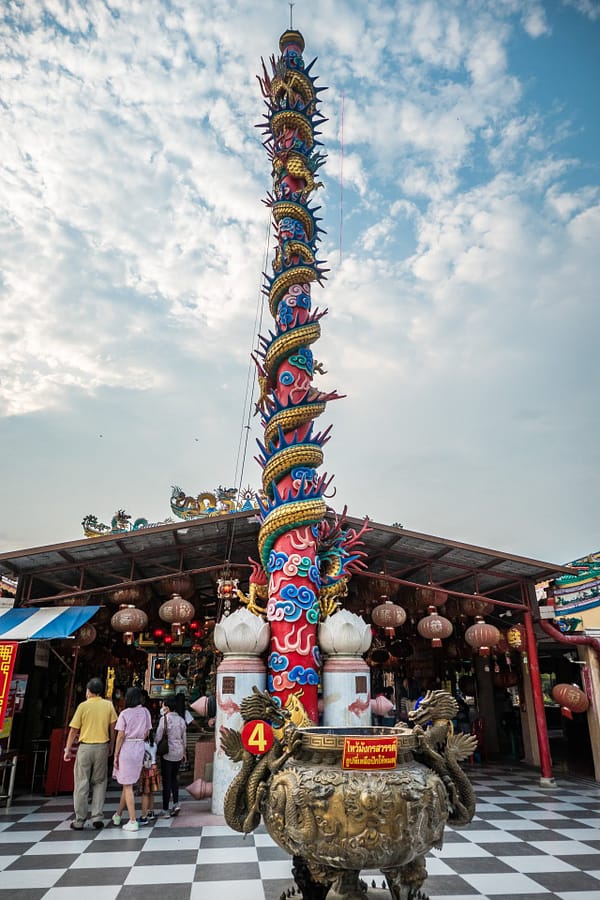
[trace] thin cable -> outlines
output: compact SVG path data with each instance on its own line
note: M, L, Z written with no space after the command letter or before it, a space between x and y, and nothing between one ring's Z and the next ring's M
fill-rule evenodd
M345 97L345 93L342 89L341 114L341 152L340 175L340 204L339 245L339 261L341 266L342 258L342 246L343 224L343 175L344 153L344 119Z
M254 395L256 383L256 368L250 353L247 375L241 426L236 459L234 482L236 490L236 497L239 498L241 492L247 455L249 437L251 429L250 421L254 402ZM259 336L261 332L264 312L264 297L261 278L257 298L253 334L257 346L252 348L258 352L259 346ZM269 211L265 235L263 271L267 270L269 254L269 238L271 227L271 215ZM225 559L227 565L230 561L235 537L235 519L230 530Z

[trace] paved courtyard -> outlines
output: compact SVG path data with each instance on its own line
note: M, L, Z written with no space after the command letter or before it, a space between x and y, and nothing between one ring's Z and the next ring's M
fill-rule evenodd
M47 798L20 794L8 810L0 805L0 900L214 900L277 900L293 887L288 856L273 843L262 828L245 838L230 830L221 818L210 815L207 802L194 802L183 790L181 816L161 821L136 833L126 833L111 824L99 832L87 826L82 832L69 829L72 808L69 796ZM556 790L540 789L536 772L521 768L475 766L468 769L478 797L477 816L467 828L447 830L443 849L428 854L429 877L423 888L432 900L530 900L600 900L600 785L558 776ZM118 792L110 790L106 806L107 824L116 804ZM362 873L368 884L382 885L380 873Z

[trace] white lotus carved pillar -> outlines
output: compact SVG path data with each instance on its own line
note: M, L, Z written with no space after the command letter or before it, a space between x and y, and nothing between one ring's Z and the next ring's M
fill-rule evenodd
M346 610L341 609L321 622L318 632L320 649L325 658L322 672L323 694L323 725L340 727L371 726L370 694L370 670L363 657L370 647L372 635L370 626L364 619Z
M241 608L217 624L214 631L214 642L217 649L225 655L217 671L216 690L216 710L215 733L216 749L214 757L213 776L212 813L222 816L224 799L227 789L242 764L230 761L220 747L220 730L222 725L239 730L243 725L239 704L247 696L251 695L254 685L261 691L266 689L266 665L260 657L269 645L270 629L268 623L245 608Z

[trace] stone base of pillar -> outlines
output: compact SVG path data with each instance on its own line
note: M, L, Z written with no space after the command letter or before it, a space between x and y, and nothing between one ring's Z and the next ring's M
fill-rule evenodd
M323 691L323 725L330 727L359 727L371 725L370 691L370 669L361 657L329 656L325 662L322 673Z
M217 671L217 684L215 732L216 748L213 765L213 791L211 807L212 814L223 815L223 805L226 792L233 779L241 767L241 763L235 763L228 758L220 747L220 726L241 730L243 722L240 712L240 703L246 697L252 694L254 685L262 692L266 687L266 668L261 659L254 657L226 656Z

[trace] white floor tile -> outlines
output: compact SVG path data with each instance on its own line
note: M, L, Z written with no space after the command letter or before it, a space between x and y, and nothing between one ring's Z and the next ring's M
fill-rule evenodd
M515 809L514 814L519 817L535 821L554 820L564 819L567 823L569 821L568 817L552 811L546 810L534 810L525 812L521 812Z
M256 900L265 900L265 895L261 882L257 881L215 881L213 882L197 882L192 884L190 900L207 900L207 898L222 898L222 900Z
M75 887L72 886L51 888L44 896L44 900L115 900L121 890L121 885L116 885L104 886Z
M4 869L19 858L19 856L0 855L0 871ZM0 886L1 888L1 883Z
M196 866L191 864L179 865L169 865L159 864L147 866L137 866L131 870L124 882L125 886L131 885L172 884L190 883L194 880ZM218 894L205 894L205 898L212 896L217 898ZM223 897L223 892L221 888L221 897ZM222 882L222 887L226 882ZM236 896L232 894L232 898Z
M26 815L19 821L25 823L32 823L48 821L51 822L59 822L72 819L72 813L61 811L45 810Z
M525 875L521 874L501 873L503 874L461 874L463 879L481 893L489 897L496 895L509 894L514 895L540 893L549 893L546 889Z
M491 857L491 854L481 847L476 844L472 844L468 842L464 842L456 843L452 842L445 845L442 850L432 850L430 855L443 859L461 858L466 857L470 858L479 857Z
M90 840L60 841L42 841L33 845L25 852L24 856L39 855L70 854L78 854L83 853L92 842L91 837Z
M149 851L154 850L158 851L167 850L174 852L178 850L199 850L200 838L200 834L181 837L157 836L156 837L154 831L144 845L144 850Z
M46 830L19 832L18 831L2 832L1 839L2 843L34 843L42 840L50 832Z
M464 832L464 836L469 840L477 844L518 842L520 838L505 831L497 830L470 830Z
M198 851L197 864L201 865L216 864L244 863L257 861L257 854L256 849L253 845L247 848L240 847L230 848L203 848L202 845Z
M264 833L255 833L254 838L255 846L259 847L269 847L278 846L274 840L268 834ZM205 834L205 830L203 828L203 835Z
M596 829L582 827L580 828L561 828L552 829L556 832L570 839L577 840L585 842L590 841L600 841L600 830L596 828Z
M573 866L562 860L546 854L538 854L530 856L505 856L499 857L500 861L522 873L546 873L572 871L579 871Z
M569 892L557 893L556 896L562 900L597 900L597 893L588 891L584 892Z
M563 841L531 841L530 844L546 853L556 856L579 855L590 855L598 852L595 849L575 840L572 841L567 840Z
M259 867L261 878L266 880L271 879L291 879L292 862L291 858L288 860L275 860L260 862Z
M511 818L509 819L488 820L488 824L504 830L516 831L523 830L535 830L544 831L547 827L537 821Z
M454 869L440 858L433 856L428 856L426 859L426 864L428 875L455 875Z
M53 886L62 876L66 870L57 868L56 869L19 870L3 871L1 882L2 890L13 889L40 888L48 888Z
M228 836L230 837L238 833L234 831L226 825L213 826L207 825L209 826L203 826L202 830L202 834L208 836Z

